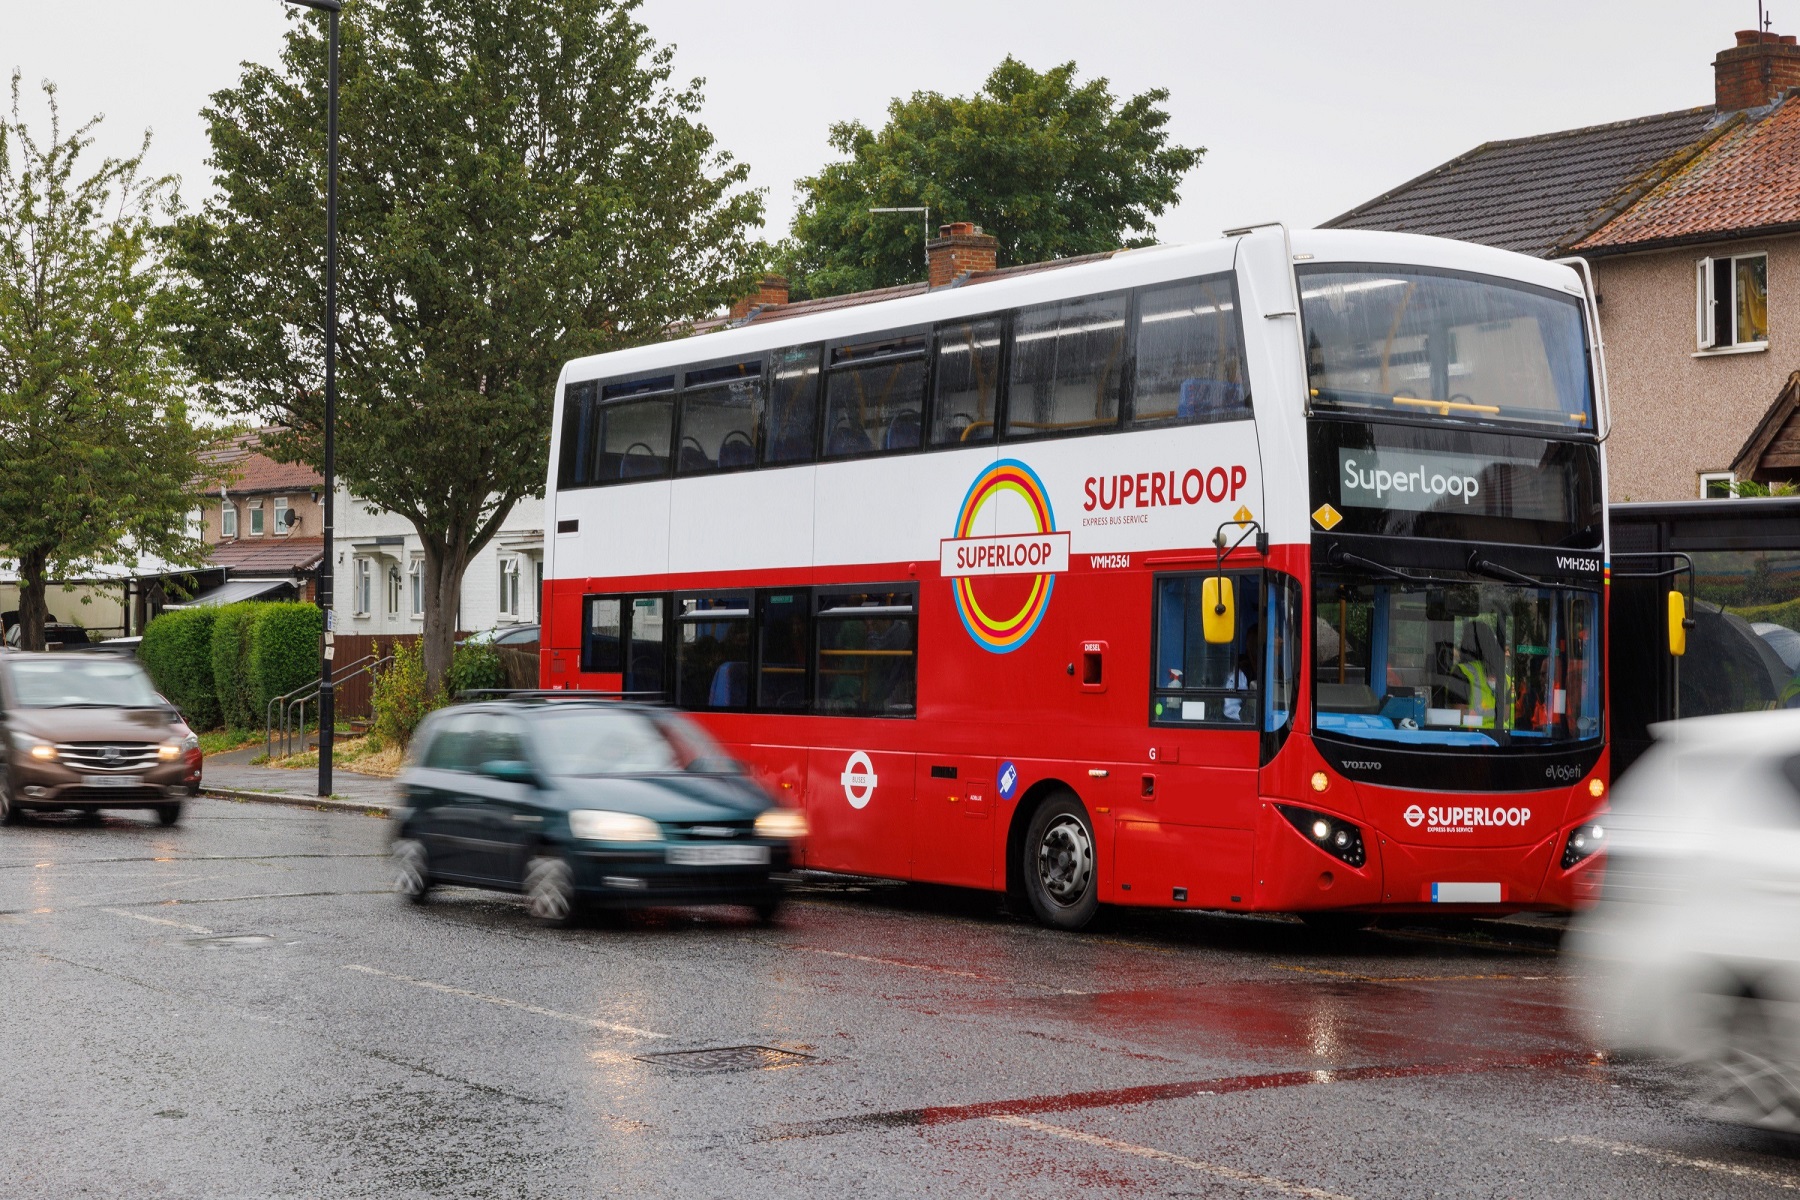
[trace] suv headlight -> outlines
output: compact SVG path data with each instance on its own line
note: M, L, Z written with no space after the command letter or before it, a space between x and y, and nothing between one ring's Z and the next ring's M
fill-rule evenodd
M809 829L805 814L795 808L775 807L762 813L755 819L754 832L759 837L777 839L797 839L807 836Z
M653 842L663 840L661 828L655 821L640 815L600 810L576 810L569 814L571 832L576 839L615 842Z
M19 731L13 731L13 741L18 752L38 761L53 761L59 756L56 747L44 739Z

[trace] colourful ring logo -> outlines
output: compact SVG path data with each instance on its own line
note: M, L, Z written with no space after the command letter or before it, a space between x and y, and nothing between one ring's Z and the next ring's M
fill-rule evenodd
M1027 597L1015 613L996 618L985 611L976 597L973 576L956 577L953 585L958 611L965 628L975 642L992 653L1010 653L1030 639L1048 609L1055 581L1053 573L1035 574ZM1005 459L997 461L978 475L962 502L953 537L960 539L973 537L977 519L989 500L1009 492L1024 501L1035 528L1015 532L1044 534L1055 531L1054 517L1048 493L1037 474L1021 460Z

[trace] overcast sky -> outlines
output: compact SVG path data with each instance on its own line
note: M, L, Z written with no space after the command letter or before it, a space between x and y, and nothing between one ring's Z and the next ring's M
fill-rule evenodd
M1182 202L1157 223L1161 241L1204 241L1230 225L1277 219L1309 227L1481 142L1629 118L1712 102L1711 58L1756 21L1755 0L1641 0L1637 3L1290 0L1286 3L1201 0L1035 0L1029 3L921 0L880 4L839 0L647 0L641 17L660 41L674 44L677 75L705 77L705 121L766 191L771 237L784 233L793 209L793 180L816 171L830 154L825 134L831 122L852 117L878 127L890 98L920 89L968 95L1007 52L1040 69L1073 58L1084 77L1105 76L1118 96L1166 87L1175 140L1208 148L1202 163L1182 184ZM0 66L23 70L32 120L40 116L36 80L56 81L66 122L104 112L100 149L125 152L151 127L153 169L180 174L190 205L208 190L207 145L199 111L209 93L235 82L242 60L274 61L285 23L281 0L0 0ZM1775 31L1800 32L1800 16L1776 7Z

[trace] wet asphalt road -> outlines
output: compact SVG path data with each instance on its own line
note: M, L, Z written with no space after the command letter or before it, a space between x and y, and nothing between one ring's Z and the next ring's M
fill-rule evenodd
M1365 934L1334 945L1285 922L1192 914L1114 917L1101 932L1059 936L1003 917L987 897L841 885L806 889L773 929L731 910L641 914L619 928L544 931L509 897L452 889L414 910L385 893L384 822L362 817L203 799L178 830L126 813L95 825L45 818L0 833L0 1196L923 1196L1766 1196L1800 1188L1800 1150L1787 1141L1692 1119L1660 1067L1599 1062L1587 1053L1566 998L1569 963L1547 949L1420 934ZM653 1055L743 1045L762 1046L760 1069L724 1070L729 1054L678 1067Z

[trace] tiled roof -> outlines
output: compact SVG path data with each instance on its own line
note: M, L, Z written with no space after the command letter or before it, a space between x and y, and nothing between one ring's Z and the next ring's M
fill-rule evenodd
M1708 106L1609 124L1484 144L1324 223L1324 227L1387 230L1456 238L1539 256L1550 256L1582 238L1698 153L1714 138L1740 121L1732 115L1715 124L1718 113Z
M696 334L814 314L923 294L930 289L922 282L756 308L742 318L719 317L697 322L692 328ZM1113 256L1117 250L1050 260L967 274L950 286L968 286L1082 264L1103 261Z
M319 473L309 466L279 462L260 452L261 439L271 430L257 430L235 436L202 453L201 460L211 466L225 468L223 484L231 493L253 493L301 490L323 486ZM217 483L206 488L208 492L216 491Z
M317 567L323 555L323 540L319 538L263 537L259 538L240 538L219 543L208 548L210 565L229 567L233 576L263 575L309 571Z
M1675 172L1575 248L1582 251L1618 248L1641 248L1647 244L1703 240L1712 235L1740 236L1762 230L1800 226L1800 101L1787 100L1761 120L1740 122L1699 156Z

